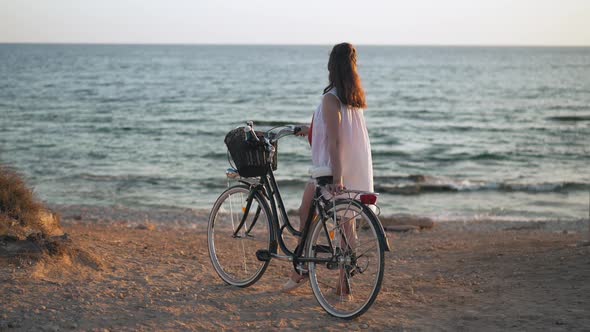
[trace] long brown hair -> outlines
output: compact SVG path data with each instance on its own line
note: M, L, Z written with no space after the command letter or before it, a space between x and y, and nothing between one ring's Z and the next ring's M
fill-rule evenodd
M349 106L357 108L367 108L365 95L357 69L357 56L355 47L349 43L341 43L334 46L330 54L328 65L329 75L329 84L324 90L324 94L334 87L341 102Z

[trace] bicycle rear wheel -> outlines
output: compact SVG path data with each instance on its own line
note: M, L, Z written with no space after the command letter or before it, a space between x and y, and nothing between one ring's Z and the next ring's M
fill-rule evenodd
M271 233L272 229L270 209L262 196L257 191L253 194L251 206L247 209L247 200L250 194L250 187L243 185L238 185L228 189L222 193L215 203L209 216L208 227L208 245L211 261L217 273L226 283L240 287L246 287L252 285L260 278L267 268L269 261L259 261L256 256L256 251L262 249L271 250ZM248 212L241 228L236 232L246 211Z
M358 202L353 200L339 200L329 212L330 215L337 215L326 220L316 223L310 237L311 244L308 250L308 257L331 259L331 263L309 263L310 281L314 294L320 305L330 314L336 317L347 319L358 317L368 310L375 300L380 290L384 272L384 249L382 235L379 231L379 222L374 215L368 209Z

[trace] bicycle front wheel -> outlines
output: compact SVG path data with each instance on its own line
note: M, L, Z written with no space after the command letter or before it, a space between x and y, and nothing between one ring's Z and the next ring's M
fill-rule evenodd
M264 198L257 191L251 194L249 186L239 185L229 188L223 192L214 204L208 220L208 246L211 261L216 271L223 281L234 286L245 287L252 285L260 278L267 268L269 261L259 261L256 256L256 251L262 249L271 250L271 231L272 231L270 210ZM251 204L248 204L248 199L251 195Z
M366 312L376 299L381 287L384 271L384 251L382 235L376 217L358 202L353 200L339 200L332 209L328 212L329 218L316 223L310 237L311 244L308 248L308 256L331 261L327 263L321 263L317 262L309 264L310 283L315 296L321 306L330 314L338 318L351 319L359 316Z

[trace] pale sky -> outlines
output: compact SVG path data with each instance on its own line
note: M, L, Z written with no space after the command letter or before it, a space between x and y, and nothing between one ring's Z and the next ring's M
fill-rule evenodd
M292 0L288 1L276 0L0 0L0 42L98 43L265 44L332 44L343 40L358 44L494 45L590 45L590 0L406 0L402 1L372 0Z

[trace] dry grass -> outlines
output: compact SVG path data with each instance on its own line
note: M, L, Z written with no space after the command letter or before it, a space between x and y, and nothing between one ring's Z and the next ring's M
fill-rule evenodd
M6 166L0 165L0 236L9 236L20 240L24 240L31 235L40 235L45 238L64 235L60 223L60 218L45 207L35 196L32 189L28 187L20 174L13 169Z
M37 201L32 190L26 185L21 175L11 168L4 166L0 166L0 218L5 219L11 219L17 221L22 226L31 226L37 223L39 213L43 209L43 205Z
M12 168L0 165L0 256L6 260L16 259L20 260L28 258L29 265L38 266L32 277L57 275L65 273L81 273L88 270L94 271L103 269L104 264L100 258L73 244L70 238L63 232L59 216L48 210L35 196L32 190L28 187L20 174Z

